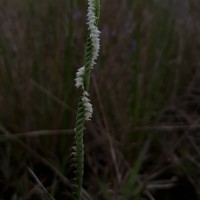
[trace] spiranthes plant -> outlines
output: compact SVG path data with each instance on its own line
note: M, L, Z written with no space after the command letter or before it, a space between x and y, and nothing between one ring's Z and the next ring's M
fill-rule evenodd
M76 119L75 128L74 146L73 147L72 157L74 162L75 170L74 187L74 191L73 191L75 199L80 200L81 198L82 185L84 169L84 149L83 134L85 122L86 121L91 119L93 111L92 104L90 103L89 96L90 75L91 71L96 63L95 62L98 56L100 47L100 32L98 29L98 24L100 12L100 0L88 0L87 20L88 30L88 35L86 45L84 66L77 70L75 81L75 86L81 90L81 95L79 100Z

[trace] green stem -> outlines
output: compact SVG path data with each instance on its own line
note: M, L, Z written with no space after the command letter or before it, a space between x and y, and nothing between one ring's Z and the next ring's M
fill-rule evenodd
M82 99L82 96L79 100L77 115L75 127L75 146L76 164L75 162L76 168L75 175L76 175L75 179L75 183L74 194L77 200L80 200L81 198L81 192L83 179L84 167L84 158L83 139L83 134L85 119L84 107Z
M91 37L90 31L87 38L87 39L85 51L85 60L83 80L83 91L82 95L79 100L77 114L75 128L75 145L73 149L74 152L71 154L73 155L75 159L75 164L74 162L76 169L75 174L74 195L76 200L80 200L81 198L82 184L83 180L84 166L84 151L83 134L85 121L87 118L88 111L87 110L87 104L89 104L89 102L84 102L86 98L86 94L85 94L89 89L91 68L94 60L94 55L95 45ZM100 0L93 0L94 5L95 9L95 13L94 14L96 18L96 22L94 22L94 25L98 24L99 17L100 11ZM89 106L89 111L92 110ZM97 36L98 38L98 33Z

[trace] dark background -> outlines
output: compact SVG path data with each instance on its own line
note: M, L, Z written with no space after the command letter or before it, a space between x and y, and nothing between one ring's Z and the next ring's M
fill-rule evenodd
M101 35L101 50L97 65L92 72L91 81L90 95L94 109L93 119L86 124L84 139L85 143L85 166L83 199L120 200L178 200L193 200L200 199L200 95L200 4L198 0L102 0L100 25ZM0 199L4 200L65 199L71 199L71 180L73 176L70 159L71 147L73 146L74 128L79 92L74 86L75 71L84 64L84 51L87 34L86 15L87 1L69 0L0 0Z

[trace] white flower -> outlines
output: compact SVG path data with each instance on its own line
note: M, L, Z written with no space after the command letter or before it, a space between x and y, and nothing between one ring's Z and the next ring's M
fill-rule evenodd
M88 0L88 11L87 16L88 18L87 23L89 27L90 35L93 45L93 54L91 64L91 68L96 64L95 61L97 58L99 53L100 45L100 38L99 40L100 35L100 31L99 31L97 26L96 25L95 7L95 5L96 7L95 2L94 0Z
M80 68L79 68L76 74L75 83L75 85L77 88L82 87L83 89L83 79L85 67L84 66Z
M92 116L93 111L92 104L91 104L89 99L90 98L86 97L90 95L85 91L84 90L82 99L85 109L84 107L85 115L85 120L90 120Z

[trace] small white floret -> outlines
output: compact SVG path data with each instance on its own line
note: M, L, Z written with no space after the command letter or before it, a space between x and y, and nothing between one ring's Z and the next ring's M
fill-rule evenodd
M79 68L76 74L75 83L75 85L77 88L82 87L83 89L83 79L85 67L80 67L82 68Z
M84 107L85 113L85 118L86 120L90 120L92 116L93 111L92 104L91 104L89 99L90 98L86 97L90 95L85 91L84 90L82 99L85 109Z

